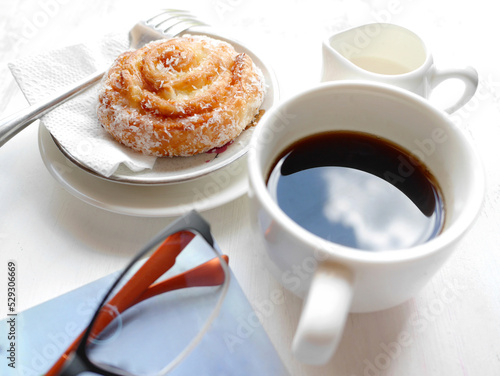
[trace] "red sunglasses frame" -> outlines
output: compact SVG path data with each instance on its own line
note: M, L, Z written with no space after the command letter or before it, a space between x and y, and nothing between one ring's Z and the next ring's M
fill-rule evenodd
M97 336L115 317L111 315L104 316L99 314L105 306L112 305L115 312L121 313L138 303L150 298L166 292L189 287L212 286L222 285L229 276L221 264L222 259L228 265L228 256L224 255L212 259L194 268L160 282L154 282L173 266L178 255L191 241L196 236L191 230L199 234L214 248L214 242L210 232L209 225L197 212L193 211L174 222L154 238L132 261L116 281L102 301L89 325L73 342L44 376L57 376L64 372L75 354L79 355L87 367L104 375L117 375L113 372L95 367L86 358L84 346L91 338ZM155 251L124 286L108 301L109 296L125 273L129 271L131 267L156 245L160 242L162 238L166 238Z

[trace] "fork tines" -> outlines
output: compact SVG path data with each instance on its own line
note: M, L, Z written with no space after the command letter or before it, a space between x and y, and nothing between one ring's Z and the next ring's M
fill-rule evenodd
M146 25L155 29L163 33L163 34L178 35L193 26L207 26L206 24L200 21L188 11L173 9L167 9L161 13L149 19L145 23Z

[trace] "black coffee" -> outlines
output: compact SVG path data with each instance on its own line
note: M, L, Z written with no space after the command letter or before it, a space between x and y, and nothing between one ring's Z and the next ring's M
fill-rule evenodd
M444 206L442 196L435 179L421 162L409 153L388 141L362 133L341 131L317 134L293 144L276 159L266 185L282 210L293 220L307 230L327 240L358 249L375 251L401 249L425 242L438 234L443 226L444 216Z

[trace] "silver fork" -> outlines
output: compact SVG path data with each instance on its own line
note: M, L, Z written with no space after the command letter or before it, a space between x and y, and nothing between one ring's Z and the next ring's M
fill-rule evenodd
M63 103L78 93L92 86L100 80L106 71L99 71L60 92L25 109L15 113L0 120L0 147L31 123L38 119L59 105ZM152 41L157 39L173 37L182 33L195 26L206 26L206 24L198 20L188 12L183 10L167 9L161 13L147 20L138 22L129 32L130 48L135 49L139 48Z

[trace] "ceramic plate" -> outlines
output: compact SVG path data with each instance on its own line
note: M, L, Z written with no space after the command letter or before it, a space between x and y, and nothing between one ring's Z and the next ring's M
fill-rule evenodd
M253 126L246 130L223 151L206 153L190 157L158 158L154 164L153 169L134 172L122 165L111 176L106 177L88 168L69 152L55 142L61 152L77 166L99 178L116 182L134 185L160 185L184 182L201 177L225 167L242 157L247 151L253 130ZM190 31L185 34L198 35L204 35L225 41L233 45L237 52L243 52L249 55L257 66L261 69L266 81L266 94L261 109L265 111L278 101L279 92L275 76L269 66L251 50L239 42L224 37L208 28L207 31Z
M124 184L101 178L82 169L69 161L56 145L48 130L40 124L39 133L39 148L44 163L51 174L69 193L89 204L112 212L129 215L147 217L160 217L177 216L193 209L201 211L210 209L224 204L245 194L248 188L246 162L246 156L238 159L229 165L202 177L177 184L144 186L132 184Z

